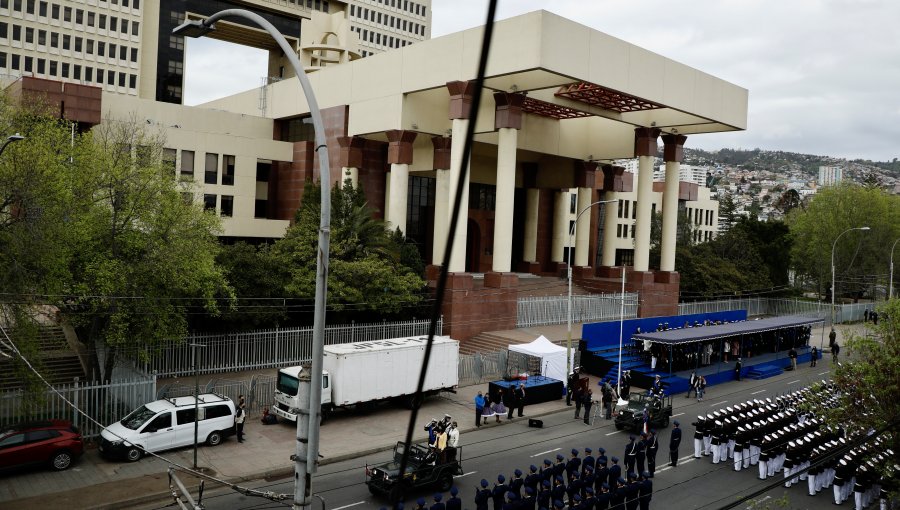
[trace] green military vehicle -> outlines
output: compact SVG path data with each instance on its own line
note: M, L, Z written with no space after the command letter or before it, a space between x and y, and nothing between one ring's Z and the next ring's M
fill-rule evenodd
M620 410L615 418L615 427L620 430L626 429L639 432L643 430L645 411L648 415L648 428L664 428L668 426L673 412L673 403L672 396L650 396L645 393L636 394L632 393L627 406Z
M441 492L446 492L452 487L454 476L463 474L461 463L461 448L456 448L454 457L440 459L435 450L425 445L416 444L411 445L408 462L404 475L399 477L400 463L405 450L405 442L398 442L395 446L393 453L393 460L377 466L366 466L366 483L371 493L387 497L392 504L402 500L411 491L418 488L429 486L434 488Z

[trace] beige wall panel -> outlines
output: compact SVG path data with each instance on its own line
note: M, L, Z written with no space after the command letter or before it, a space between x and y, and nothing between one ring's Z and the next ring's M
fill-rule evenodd
M423 92L414 93L403 96L403 107L401 127L405 129L413 129L413 125L419 126L413 130L421 132L418 138L426 139L427 146L431 147L430 136L439 134L444 136L451 128L451 122L449 118L448 91L444 88Z
M602 85L616 90L623 91L628 89L629 44L610 35L594 31L591 35L589 43L588 65L586 81Z
M270 220L251 218L243 218L233 217L231 218L223 218L223 235L233 237L249 237L272 238L279 238L284 237L285 232L289 225L289 222L285 220Z
M366 101L356 102L351 105L348 124L348 134L352 136L360 134L379 133L389 129L398 129L401 125L401 114L402 96L390 96L377 98Z
M588 118L581 118L579 119L571 119L559 121L559 153L576 159L587 159L592 152L590 122ZM599 157L595 153L594 158Z
M586 76L585 64L588 60L591 48L590 43L591 29L585 26L548 12L542 11L541 26L537 29L542 31L540 53L542 66L569 76Z
M389 51L352 62L353 67L351 79L352 89L349 100L353 102L362 102L390 95L398 94L401 89L401 79L403 63L402 52L396 51ZM318 98L319 91L337 85L330 67L313 74L323 73L323 76L317 76L317 83L321 88L314 87ZM320 107L326 107L329 103L321 102ZM344 103L348 98L344 96ZM336 69L344 66L335 66Z
M641 48L631 45L629 50L628 86L627 93L645 99L661 102L664 95L665 83L665 69L663 57Z
M555 119L534 115L526 115L526 119L519 137L519 148L547 154L558 154L560 143L560 122Z
M695 70L679 63L666 59L664 62L664 87L662 99L662 103L686 111L695 111L697 100L697 94L696 81L699 73Z

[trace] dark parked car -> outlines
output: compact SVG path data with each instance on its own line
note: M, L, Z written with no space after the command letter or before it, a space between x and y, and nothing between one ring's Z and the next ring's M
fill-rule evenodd
M56 470L64 470L70 467L74 460L83 454L83 441L80 432L68 420L48 420L0 427L0 471L27 465L45 464Z

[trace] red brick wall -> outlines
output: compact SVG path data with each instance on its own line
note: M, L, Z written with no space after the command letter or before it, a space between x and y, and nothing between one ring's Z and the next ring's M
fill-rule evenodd
M512 274L486 273L484 280L474 280L470 274L453 274L449 275L445 297L442 308L444 323L444 333L459 341L464 342L482 332L515 329L516 319L518 288L518 278Z

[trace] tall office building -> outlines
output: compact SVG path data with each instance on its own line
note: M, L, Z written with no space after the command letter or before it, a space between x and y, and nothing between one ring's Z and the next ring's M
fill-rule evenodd
M819 166L818 185L823 187L826 186L833 186L839 184L842 180L843 168L836 166Z
M349 0L349 12L352 30L358 34L362 56L366 56L395 48L400 48L419 41L431 39L431 0Z
M201 19L227 8L247 9L259 14L275 26L296 49L304 65L312 71L328 65L344 63L361 56L347 16L347 2L331 0L169 0L0 0L0 77L13 78L28 76L101 87L105 91L172 103L182 103L185 60L185 37L172 35L172 29L189 19ZM209 37L267 50L269 54L268 77L278 80L293 77L293 70L279 48L270 37L244 20L234 18L219 22Z

